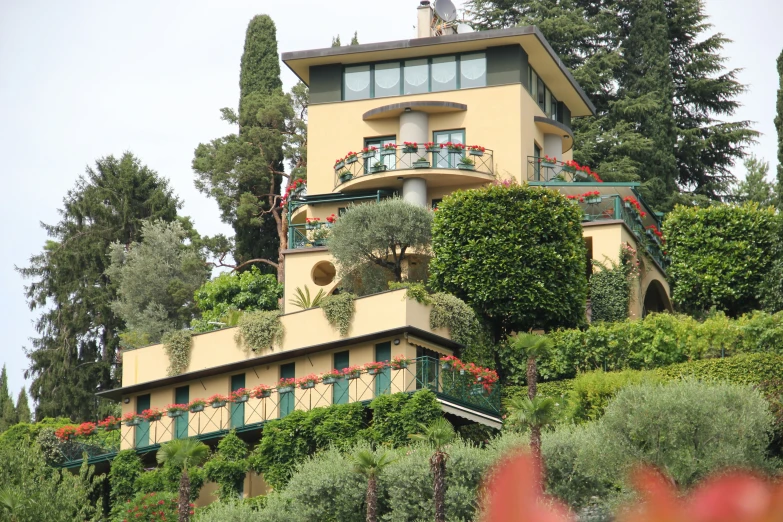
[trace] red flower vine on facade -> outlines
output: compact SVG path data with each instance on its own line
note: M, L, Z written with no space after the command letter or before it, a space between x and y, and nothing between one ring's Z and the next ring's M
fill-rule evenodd
M622 200L632 206L642 218L646 216L646 213L644 212L640 203L636 198L632 196L628 196Z

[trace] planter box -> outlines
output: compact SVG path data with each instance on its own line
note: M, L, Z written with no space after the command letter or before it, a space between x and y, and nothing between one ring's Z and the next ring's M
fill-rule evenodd
M370 159L375 157L376 155L376 151L371 151L373 152L362 153L362 158L365 159Z
M152 422L161 420L163 415L161 414L159 415L157 415L151 416L146 419L148 422Z
M585 198L585 202L588 204L597 204L601 203L602 199L600 196L596 196L598 197L591 197Z
M288 386L278 387L277 390L279 394L286 394L290 393L294 391L294 387L295 386L292 385Z
M316 383L314 382L308 382L300 384L300 388L304 390L314 388Z
M138 426L141 424L142 420L140 419L133 419L135 420L131 420L125 421L125 425L128 427L133 427Z
M384 172L387 170L387 166L382 164L378 164L371 167L371 171L374 173Z
M475 165L462 163L458 163L458 165L457 165L459 170L471 170L471 171L475 170Z
M385 156L394 155L396 154L396 149L385 149L381 151L381 156Z
M346 162L342 161L334 165L334 170L337 171L342 168L344 167L345 163Z
M335 376L333 377L324 377L322 381L322 383L327 385L331 385L336 383L344 377L342 376Z
M175 418L182 417L185 412L180 410L175 410L177 411L168 411L166 415L170 418Z
M553 168L555 167L555 163L542 160L540 162L541 167L548 168Z
M348 174L344 175L341 175L339 178L340 182L343 183L344 183L351 180L353 176L351 175L353 174Z
M437 146L427 147L426 150L428 152L440 152L441 148L438 144Z
M562 171L574 174L576 171L575 167L571 166L562 166Z
M382 369L378 369L374 368L368 370L368 374L374 376L379 374L384 370Z
M249 399L249 395L242 395L242 396L234 398L232 402L237 403L243 403L248 401Z
M418 147L410 147L406 146L404 147L403 148L403 153L414 153L418 152Z
M410 365L406 362L402 362L400 363L395 363L389 366L394 370L400 370L405 369Z
M417 161L413 163L413 168L415 169L430 168L430 162L425 160L423 161Z
M111 424L113 425L108 425L104 427L104 431L108 432L117 430L119 428L119 424Z
M351 156L353 157L346 158L343 162L347 165L355 163L358 159L358 156Z
M192 407L188 410L192 413L196 413L203 412L205 408L205 405L196 405Z
M479 150L469 150L469 154L473 156L483 156L484 154L484 152Z
M349 374L346 374L345 378L349 380L353 380L359 378L361 374L359 373L353 373Z
M449 362L441 362L441 368L445 370L451 370L452 368L452 364Z
M267 398L271 396L271 390L265 390L261 391L256 394L256 398L262 399Z
M211 407L216 409L219 408L223 407L228 403L225 401L217 401L211 403Z

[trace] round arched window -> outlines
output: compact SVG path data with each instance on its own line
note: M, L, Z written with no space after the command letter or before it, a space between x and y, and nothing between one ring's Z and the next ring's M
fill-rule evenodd
M312 279L315 284L319 286L326 286L332 283L336 276L336 268L330 261L319 261L314 267L312 271Z

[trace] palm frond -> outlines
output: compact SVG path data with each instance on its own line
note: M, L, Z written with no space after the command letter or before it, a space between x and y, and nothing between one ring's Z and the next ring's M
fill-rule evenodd
M449 421L442 417L440 417L428 425L420 424L421 429L421 433L408 434L410 439L421 441L435 447L437 451L454 440L456 434L453 427Z
M304 291L298 286L294 291L295 297L289 300L289 304L304 309L314 308L320 306L322 300L325 296L324 290L320 289L318 293L313 297L311 298L309 287L305 284Z
M536 397L532 400L527 397L518 396L509 400L507 404L507 408L509 412L505 422L513 428L519 430L525 430L535 427L542 428L553 424L555 419L555 411L556 405L554 399L547 397Z
M369 450L359 450L353 457L354 472L370 477L377 476L384 468L395 461L387 451L378 456L373 452Z
M523 332L509 338L511 345L522 352L526 357L539 357L551 350L553 346L553 342L548 336Z
M190 438L186 439L175 439L163 444L157 454L157 459L158 463L163 464L168 463L172 466L177 467L187 468L200 465L208 459L210 452L209 447L195 439Z

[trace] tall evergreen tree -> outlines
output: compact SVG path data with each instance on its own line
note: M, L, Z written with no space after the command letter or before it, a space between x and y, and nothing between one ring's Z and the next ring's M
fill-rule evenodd
M113 312L111 304L116 298L116 291L106 273L109 264L108 249L114 241L124 245L140 240L143 221L147 219L175 220L180 203L164 180L128 152L120 158L109 156L98 160L93 168L88 168L64 199L59 222L53 225L41 224L49 236L42 252L31 257L29 267L16 268L24 278L31 280L25 291L29 307L41 312L35 324L38 337L32 339L32 348L27 353L31 363L24 376L33 378L29 393L36 402L36 418L66 416L78 421L92 417L96 407L94 393L99 389L109 389L117 384L115 365L119 333L124 327L123 321Z
M6 419L6 404L10 402L13 408L12 398L9 392L8 386L8 382L6 365L4 364L1 372L0 373L0 432L4 431L9 425L13 424L11 421L13 417Z
M778 208L783 210L783 50L777 60L777 69L779 77L779 88L777 92L776 115L774 122L776 128L778 140L778 146L777 157L778 161L777 170L777 184Z
M32 419L31 415L31 411L29 406L29 402L25 387L22 387L17 399L16 410L17 422L22 423L30 423Z

